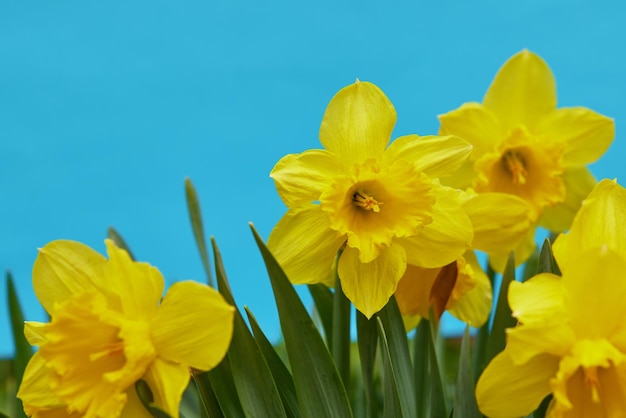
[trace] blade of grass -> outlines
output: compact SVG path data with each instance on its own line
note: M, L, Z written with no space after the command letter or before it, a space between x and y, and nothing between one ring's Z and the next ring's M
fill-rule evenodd
M187 178L185 181L185 192L189 215L194 236L201 258L207 278L208 284L212 287L214 287L214 283L205 239L201 211L197 193L191 179Z
M429 343L428 347L429 365L429 372L431 389L430 394L430 413L432 417L448 417L441 369L437 356L436 343L437 333L435 317L432 307L430 311L429 330Z
M466 326L461 344L460 357L456 385L456 394L454 402L453 418L482 418L478 409L474 392L474 380L472 374L470 360L470 338L469 327Z
M286 347L303 416L313 418L333 418L337 417L346 418L352 417L352 413L345 389L338 373L332 361L331 356L313 322L285 274L252 225L250 225L256 242L264 260L272 286L274 294Z
M9 311L11 325L14 342L15 354L13 362L14 372L16 380L16 385L18 388L21 383L24 372L33 352L32 348L26 339L24 333L24 318L17 294L14 286L14 282L11 273L7 271L7 291ZM16 407L16 412L19 417L26 417L23 408L21 400L15 397Z
M335 288L333 302L333 325L331 350L334 362L341 377L347 392L349 393L350 383L350 349L351 345L350 332L351 304L342 291L341 285L338 275L335 282Z
M265 358L270 369L282 400L285 411L288 417L298 418L302 416L299 405L292 375L291 374L274 348L261 329L254 316L247 307L244 307L256 342Z
M319 283L315 284L307 285L314 302L316 311L319 316L328 347L332 347L333 327L333 312L334 296L332 291L324 284Z
M394 297L392 296L385 307L377 315L382 321L386 334L390 353L391 363L397 383L400 403L402 410L403 416L407 418L412 418L417 416L415 401L415 388L414 379L412 373L413 368L408 347L408 342L404 325L398 306Z
M366 418L374 418L376 415L376 408L374 404L375 393L373 380L375 365L378 334L377 329L377 323L375 319L368 320L363 314L358 311L356 313L357 335L357 340L363 384L365 392L365 398L366 406L365 408Z
M556 275L561 276L561 272L555 259L552 251L550 242L547 238L543 244L540 252L538 264L537 269L537 273L551 273Z
M510 282L515 281L515 266L513 253L510 254L503 276L497 303L491 331L488 341L484 361L486 365L493 357L504 349L506 342L506 336L505 329L516 325L516 320L512 317L512 313L508 303L508 290Z
M240 311L236 309L234 320L234 327L232 339L228 354L235 386L244 412L247 417L262 418L286 418L282 402L269 368L255 341L245 323ZM211 237L217 281L219 290L227 302L236 307L236 304L231 291L223 264L221 254L215 240Z
M378 333L380 338L381 354L383 361L383 386L384 390L383 413L384 418L404 418L399 396L398 383L395 375L388 343L388 339L382 322L380 317L376 317Z

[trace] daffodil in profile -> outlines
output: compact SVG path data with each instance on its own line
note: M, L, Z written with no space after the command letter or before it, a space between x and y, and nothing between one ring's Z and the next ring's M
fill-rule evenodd
M567 270L572 261L580 256L580 253L592 248L599 248L606 246L626 257L626 189L618 184L616 180L602 179L595 187L583 203L573 222L569 232L559 235L553 245L553 252L561 271Z
M606 418L626 416L626 303L626 281L624 275L626 260L622 255L605 246L584 251L570 261L562 277L546 273L540 274L523 283L511 282L507 298L514 316L520 322L515 328L507 329L507 347L492 360L480 377L476 389L477 402L482 413L489 417L517 417L526 416L536 409L546 396L553 395L546 417L553 418L591 417Z
M107 239L108 259L85 245L72 241L53 241L40 250L33 269L33 284L37 297L51 317L50 323L26 322L25 333L30 343L39 347L27 366L18 394L29 417L151 417L140 401L134 384L142 378L153 392L155 404L174 418L179 416L178 409L182 394L189 382L191 368L209 370L219 363L227 351L232 336L234 311L214 289L192 281L174 283L163 298L164 281L160 272L149 264L131 261L129 254Z
M474 145L472 154L465 164L447 183L460 188L473 187L478 193L499 192L514 194L526 200L532 207L531 217L533 224L516 248L516 263L524 262L534 248L534 232L537 224L557 233L568 229L582 201L594 186L595 182L586 165L595 161L607 150L614 136L614 123L611 119L584 107L557 108L556 84L550 68L537 54L524 50L510 58L499 71L486 93L482 103L466 103L459 108L440 116L440 135L458 135Z
M421 137L410 135L398 138L389 145L396 118L395 109L383 92L374 84L358 81L338 92L328 105L320 129L320 141L325 148L284 156L270 172L278 191L288 210L270 234L268 245L293 283L325 283L339 252L337 271L343 291L359 311L369 318L384 306L393 293L408 264L426 267L441 267L455 260L469 248L473 235L471 223L452 189L440 185L438 177L452 174L466 159L472 149L468 143L455 136L437 136Z
M470 250L447 265L439 268L427 268L409 265L398 285L395 296L407 330L414 328L421 318L428 318L432 307L437 321L444 310L473 327L481 327L487 320L492 308L492 293L491 282L479 264L474 251ZM530 209L528 203L516 196L502 193L486 193L480 194L458 191L458 197L470 219L474 230L472 248L500 256L506 256L526 232L529 225L528 213Z

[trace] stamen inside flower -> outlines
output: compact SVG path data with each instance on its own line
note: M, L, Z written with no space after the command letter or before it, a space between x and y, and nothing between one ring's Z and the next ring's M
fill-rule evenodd
M504 167L511 175L513 184L516 185L522 185L526 184L527 179L528 175L526 167L526 162L523 155L519 151L512 149L508 149L502 156L501 161Z
M372 196L371 196L366 192L361 190L357 190L354 194L352 200L356 206L362 208L366 210L370 210L377 213L380 212L380 206L384 203L378 201Z
M586 367L582 370L584 370L584 379L585 383L591 390L592 400L596 403L600 401L599 388L600 390L600 383L597 372L597 367L593 366L594 367Z

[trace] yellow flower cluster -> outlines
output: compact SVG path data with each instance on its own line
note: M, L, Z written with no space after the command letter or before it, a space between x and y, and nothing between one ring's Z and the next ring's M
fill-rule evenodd
M602 180L589 195L575 219L569 233L558 237L554 245L554 254L563 274L562 277L547 273L540 274L524 283L512 282L508 294L510 306L519 323L517 327L508 330L508 342L505 350L494 358L480 378L476 390L477 400L482 412L491 417L519 417L531 413L548 394L554 395L546 415L551 418L588 417L626 417L626 310L626 281L623 276L626 269L626 190L614 181Z
M29 417L151 417L138 398L135 383L142 378L153 392L155 404L174 418L179 417L179 404L190 377L190 367L201 370L209 370L219 363L226 353L233 333L234 308L226 303L220 294L208 286L189 281L173 284L163 299L164 281L160 272L149 264L132 261L127 252L116 247L112 241L106 240L109 260L87 246L73 241L53 241L41 249L33 270L33 284L37 297L51 317L50 323L26 322L25 332L30 344L40 347L27 366L18 394Z
M475 327L486 322L491 308L491 284L477 263L472 250L487 251L495 269L501 271L511 249L518 264L526 260L535 248L534 237L538 224L555 231L564 231L595 182L585 165L599 158L611 143L614 132L612 120L585 108L557 108L555 81L545 61L527 50L512 57L496 76L482 103L468 103L440 117L440 136L405 135L389 143L397 115L387 96L374 84L358 81L338 92L327 107L320 129L320 141L325 148L287 155L278 162L270 174L288 210L271 233L268 244L293 283L335 283L331 273L335 264L343 292L367 318L380 310L394 293L409 329L434 306L437 316L446 309Z

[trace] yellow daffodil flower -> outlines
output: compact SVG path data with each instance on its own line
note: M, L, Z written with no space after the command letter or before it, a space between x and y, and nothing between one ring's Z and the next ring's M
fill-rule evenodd
M28 416L41 417L79 416L84 417L150 417L138 398L135 388L136 381L143 379L152 390L155 404L175 418L179 416L178 409L182 394L189 382L190 367L208 371L221 361L229 346L233 330L234 309L214 289L196 282L182 282L172 285L163 299L164 281L160 271L146 263L133 262L126 251L117 248L112 241L106 240L109 260L83 244L71 241L53 241L40 250L33 269L33 285L37 297L51 317L50 323L26 322L25 333L30 343L39 347L27 366L18 395Z
M268 245L293 283L326 283L337 253L341 250L337 270L344 293L363 314L369 318L386 304L406 269L407 263L429 268L440 267L453 261L467 250L473 235L471 223L455 196L455 191L439 184L437 177L452 174L465 160L471 151L471 146L455 136L431 137L406 136L398 138L388 146L396 119L395 109L383 92L371 83L358 81L338 92L328 105L320 128L320 140L325 149L287 155L278 162L271 173L280 196L289 209L270 234Z
M531 218L534 222L516 249L516 264L525 261L534 249L534 234L537 224L557 233L568 229L582 201L591 190L596 181L585 166L597 160L608 148L614 136L614 123L611 119L583 107L557 108L555 79L547 64L536 54L525 50L511 57L499 71L488 90L482 103L467 103L455 110L440 116L440 135L458 135L470 142L474 147L472 154L466 163L447 184L461 188L472 187L478 192L500 192L514 194L526 200L532 207ZM504 263L502 257L494 259L494 267L501 269Z
M572 224L569 232L558 236L553 245L553 252L561 271L567 270L571 260L578 258L581 252L591 248L600 248L605 245L626 257L626 189L619 185L616 180L602 179L584 201Z
M626 281L624 275L626 259L606 246L588 250L571 260L562 278L548 273L542 273L524 283L512 282L509 287L508 300L514 316L518 319L519 325L507 331L507 347L492 360L480 377L476 389L477 402L482 413L490 417L519 417L527 415L537 408L544 397L552 393L553 397L546 416L552 418L585 417L603 418L626 416L626 303Z
M441 268L428 268L409 266L399 283L395 296L407 330L414 328L422 317L428 318L431 305L434 309L435 318L439 319L444 310L449 311L452 315L474 327L481 327L487 320L491 310L492 290L490 281L480 266L473 251L469 251L451 263ZM500 193L489 193L479 194L459 191L458 196L473 225L474 231L473 248L493 254L506 256L525 233L529 226L528 213L530 205L517 196Z

